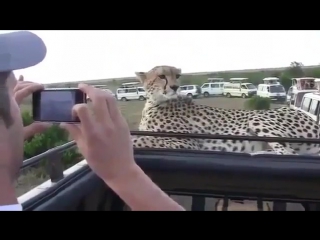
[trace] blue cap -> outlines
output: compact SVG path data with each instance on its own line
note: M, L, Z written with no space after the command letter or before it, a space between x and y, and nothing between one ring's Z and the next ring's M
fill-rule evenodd
M47 51L46 47L44 43L41 38L34 34L28 31L18 31L15 32L0 34L0 72L5 72L10 71L27 68L35 65L41 62L45 58Z

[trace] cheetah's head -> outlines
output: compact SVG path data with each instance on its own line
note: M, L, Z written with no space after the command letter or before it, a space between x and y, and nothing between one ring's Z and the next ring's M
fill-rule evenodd
M172 99L176 99L178 96L178 89L180 85L179 80L180 75L181 77L181 69L169 66L157 66L148 72L137 72L135 73L137 77L141 82L145 88L148 101L158 104L166 101Z

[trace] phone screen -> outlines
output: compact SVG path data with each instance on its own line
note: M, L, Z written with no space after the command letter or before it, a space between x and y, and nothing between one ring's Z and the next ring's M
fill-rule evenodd
M76 104L80 103L84 103L86 100L85 94L78 89L49 89L33 93L33 117L35 121L50 122L79 122L79 118L73 117L72 112L72 107Z

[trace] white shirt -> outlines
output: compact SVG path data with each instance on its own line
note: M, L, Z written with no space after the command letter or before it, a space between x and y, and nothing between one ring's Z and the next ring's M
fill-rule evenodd
M13 205L8 205L0 206L0 211L23 211L22 206L23 205L17 204L11 204Z

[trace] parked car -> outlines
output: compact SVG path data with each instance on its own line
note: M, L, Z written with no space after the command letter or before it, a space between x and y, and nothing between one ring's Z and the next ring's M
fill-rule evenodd
M143 87L131 87L127 88L118 88L116 92L116 98L121 101L136 100L144 101L146 98L146 93Z
M199 86L197 85L182 85L184 86L180 86L178 91L181 95L185 95L191 98L196 98L201 94L201 90Z
M219 82L221 83L204 83L201 87L201 91L204 97L215 96L219 95L223 95L223 90L224 82Z

